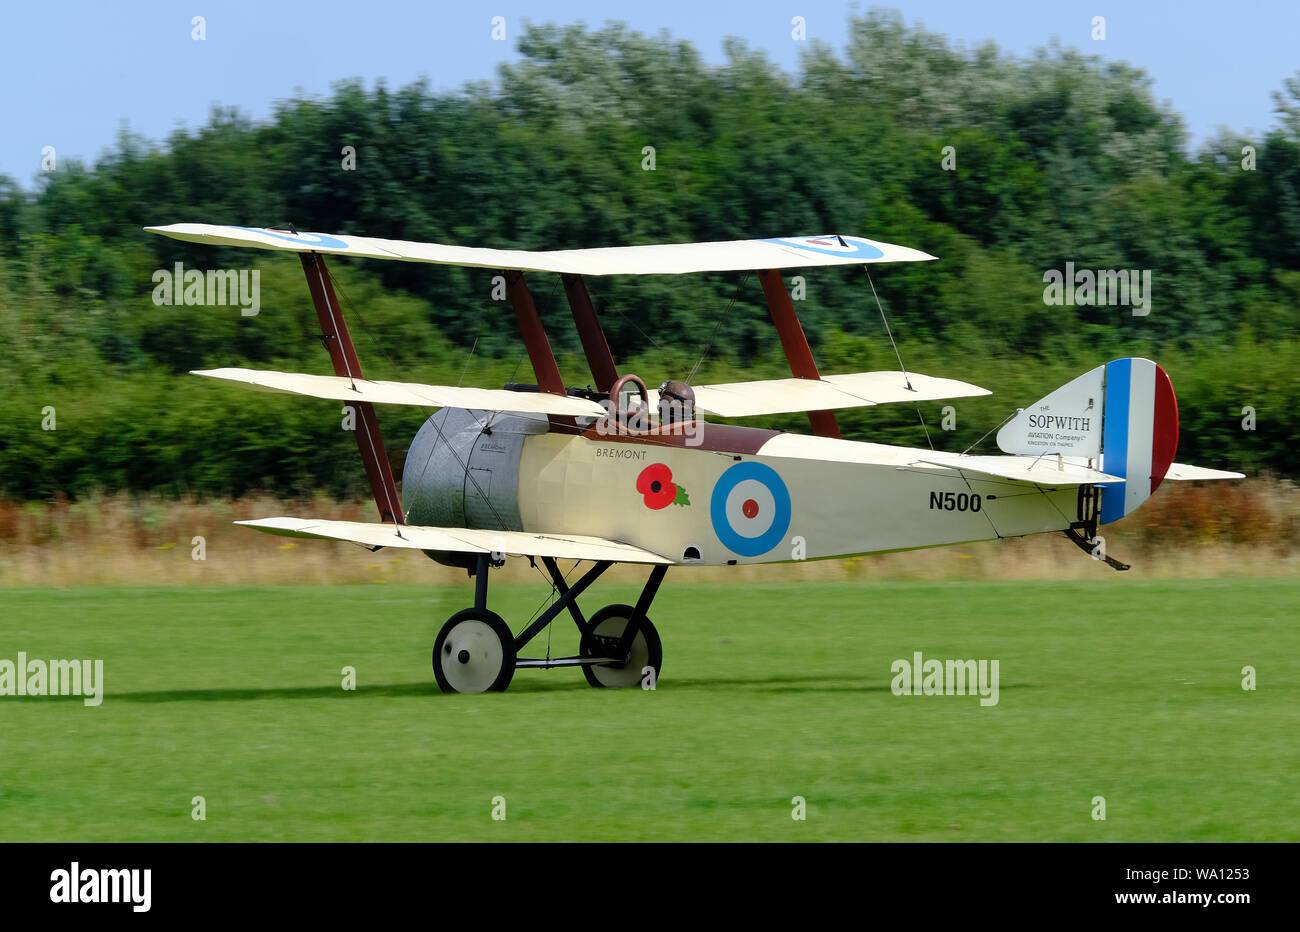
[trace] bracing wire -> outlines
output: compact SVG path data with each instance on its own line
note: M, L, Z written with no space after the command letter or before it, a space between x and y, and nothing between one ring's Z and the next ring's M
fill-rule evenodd
M868 267L863 267L889 339L893 348L908 390L914 390L896 342L894 338L886 315L875 288ZM927 443L931 450L935 449L933 442L919 405L915 405L915 409L922 427Z
M1016 411L1009 414L1005 417L996 425L962 451L962 455L964 455L984 441L989 435L998 430L1020 412Z
M699 368L707 357L717 332L723 322L723 318L719 317L714 326L711 332L708 340L699 358L683 379L688 385L692 383Z
M633 327L646 341L655 347L655 348L665 359L672 354L661 344L643 330L636 322L621 310L614 308L614 312Z
M457 388L462 385L481 335L483 323L481 319L479 329L475 336L465 362L462 372L457 383Z
M466 476L490 511L502 530L511 529L497 510L468 467L468 463L462 459L459 452L448 442L440 424L430 418L439 437L445 444L459 465L465 472ZM363 329L376 348L395 371L395 363L369 328L359 310L331 274L331 281L349 309L361 323ZM422 471L422 475L427 469L435 451L436 445L430 452ZM404 518L409 516L409 508L404 511ZM475 346L478 339L476 335Z
M914 405L917 414L926 437L926 440L931 450L935 450L935 448L919 405Z
M906 387L910 390L914 390L894 338L885 313L875 288L869 270L866 268L866 274L874 298L876 302L889 339L894 350L902 372L905 378Z
M699 358L686 376L684 380L688 385L692 383L696 374L710 352L717 333L723 321L729 318L740 295L749 280L750 275L746 273L734 292L725 312L718 317L702 352Z
M392 370L396 371L396 364L381 343L370 329L359 309L350 299L346 291L331 273L329 279L349 310L361 324L368 338L388 364Z

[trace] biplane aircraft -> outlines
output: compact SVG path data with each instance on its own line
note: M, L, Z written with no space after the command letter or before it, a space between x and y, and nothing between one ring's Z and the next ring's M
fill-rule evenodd
M593 687L633 687L662 669L662 645L648 612L669 566L770 563L911 549L1052 532L1065 534L1093 555L1098 526L1120 519L1141 505L1163 481L1241 477L1175 463L1179 422L1172 383L1163 369L1146 358L1122 358L1100 365L1009 417L996 436L1003 455L972 455L841 439L835 409L987 395L980 387L901 370L821 375L782 279L781 269L932 260L920 250L844 235L530 252L232 226L177 224L148 230L188 242L298 252L333 368L333 376L220 367L195 374L281 392L350 403L357 413L356 438L380 518L372 523L273 517L236 523L272 534L422 550L436 561L465 568L475 581L474 604L446 620L433 645L432 666L441 690L468 693L505 690L517 669L579 666ZM500 270L537 382L491 389L364 379L324 258L330 255L448 264ZM584 276L683 274L750 270L758 276L793 378L695 386L668 380L656 390L615 365ZM510 554L541 560L554 585L555 601L518 634L487 606L488 573ZM560 275L595 388L567 387L525 280L526 273ZM399 497L373 405L400 404L436 408L410 444ZM650 574L635 605L611 604L585 615L577 600L614 563L648 564ZM520 651L566 610L581 632L578 656L523 658ZM806 411L812 435L705 421L705 417L738 418ZM559 568L561 559L592 564L572 583Z

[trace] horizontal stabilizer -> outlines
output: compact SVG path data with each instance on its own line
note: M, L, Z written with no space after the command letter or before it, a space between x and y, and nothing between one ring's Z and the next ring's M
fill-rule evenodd
M937 467L1041 485L1068 486L1117 483L1124 480L1088 467L1086 460L1051 457L1040 458L996 455L978 456L939 451L793 434L779 434L759 448L757 456L851 463L906 469L932 470Z
M615 541L591 536L536 534L528 532L433 527L282 517L233 522L233 523L280 536L348 541L371 547L391 547L448 552L479 553L496 553L565 559L653 564L669 564L674 562L653 552Z
M338 401L410 405L428 407L453 407L494 411L506 411L602 418L606 412L600 404L584 399L547 393L432 385L413 383L351 379L345 376L327 376L236 368L223 368L210 370L194 370L191 374L238 382L263 391L295 394Z
M1233 472L1217 470L1185 464L1173 463L1164 477L1166 479L1184 481L1217 480L1245 478L1244 474Z
M345 235L337 235L207 224L183 223L144 228L148 231L188 242L294 252L309 252L474 267L587 275L635 274L680 274L713 271L742 271L903 261L927 261L936 258L918 250L858 237L832 235L699 243L667 244L544 251L532 251L456 246Z
M720 417L735 417L852 408L899 402L916 402L942 399L988 395L990 391L965 382L910 373L883 371L824 376L820 379L787 378L711 385L693 386L696 411ZM650 392L650 410L658 408L658 392Z
M1110 475L1077 463L1055 457L1034 458L1019 456L975 456L955 454L933 453L919 460L920 462L992 476L1043 485L1074 486L1089 484L1111 484L1124 482L1124 478Z

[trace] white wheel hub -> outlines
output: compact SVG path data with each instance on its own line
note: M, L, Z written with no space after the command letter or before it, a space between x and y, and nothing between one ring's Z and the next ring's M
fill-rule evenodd
M452 687L459 693L479 693L487 691L500 675L505 659L505 653L497 633L485 622L475 619L467 619L458 623L448 632L438 659L442 672Z

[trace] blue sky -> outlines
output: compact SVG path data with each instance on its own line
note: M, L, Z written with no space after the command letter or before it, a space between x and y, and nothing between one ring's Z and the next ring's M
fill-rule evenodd
M867 5L823 0L752 0L748 2L551 0L536 3L321 0L307 4L280 0L120 0L116 3L68 0L56 4L8 3L0 13L6 52L0 59L0 170L30 188L39 169L42 147L54 145L59 159L93 160L109 147L121 125L157 141L177 127L204 124L213 104L234 105L256 118L266 118L273 102L302 92L322 96L341 77L384 78L394 88L424 75L439 90L456 90L469 80L493 79L500 62L516 57L514 39L523 20L598 24L617 18L646 33L664 29L695 44L709 62L721 61L723 37L739 36L789 70L795 70L802 45L789 37L792 16L804 16L809 35L843 48L849 16ZM1275 124L1270 93L1300 69L1300 4L1290 0L1224 3L1091 0L926 0L895 4L906 20L969 45L990 38L1007 52L1024 56L1058 36L1062 43L1142 67L1155 79L1154 93L1184 115L1194 143L1224 127L1261 134ZM508 41L491 41L491 19L498 14L506 19ZM1099 14L1107 19L1107 40L1091 40L1091 19ZM205 17L207 40L191 40L191 18Z

